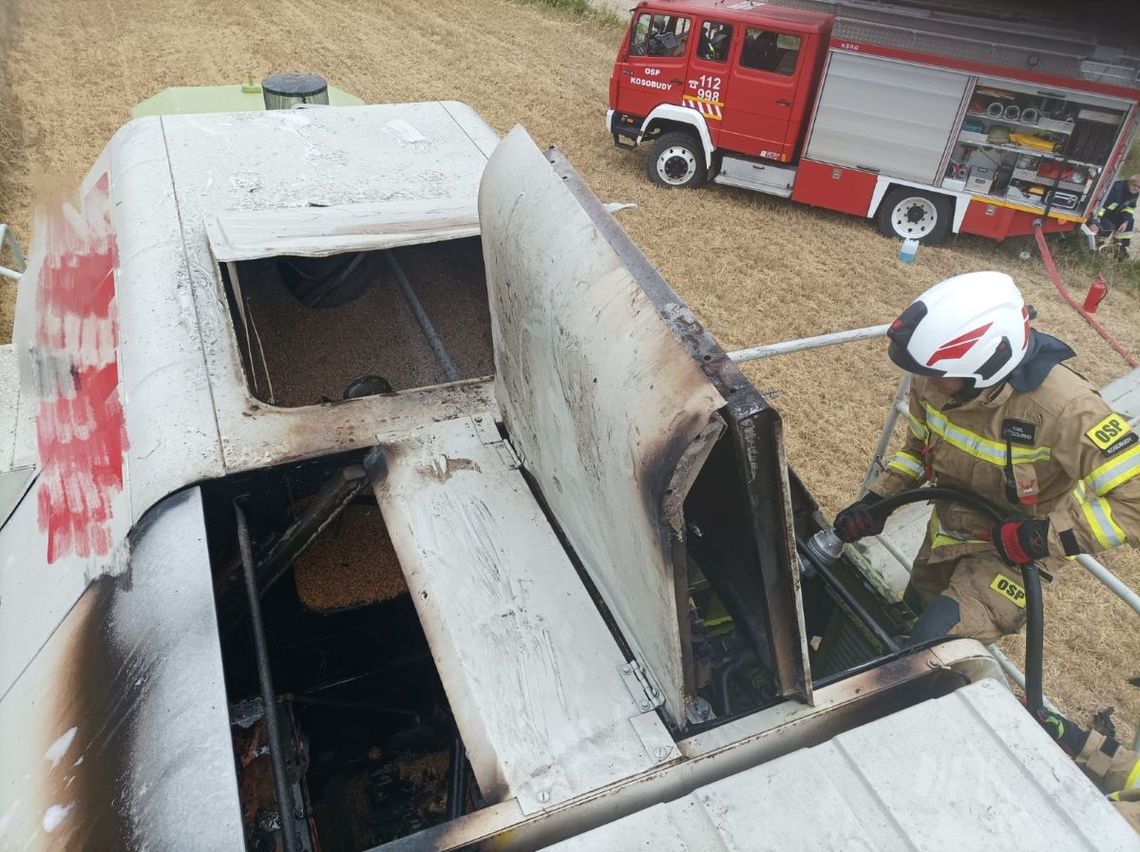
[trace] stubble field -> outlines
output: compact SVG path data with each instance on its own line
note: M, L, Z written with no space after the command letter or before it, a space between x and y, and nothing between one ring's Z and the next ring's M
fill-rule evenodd
M26 246L31 204L38 186L77 182L135 103L168 86L235 83L248 68L258 77L284 69L312 71L369 102L453 99L467 102L501 133L522 122L540 145L557 144L604 201L632 201L638 208L622 214L620 222L727 349L887 322L922 289L951 274L990 267L1011 273L1039 312L1038 327L1069 341L1080 353L1073 366L1098 385L1125 372L1125 364L1057 296L1039 259L1018 261L1024 240L998 245L966 236L921 251L915 265L897 261L897 243L882 237L865 221L720 186L679 192L656 189L644 177L641 155L615 150L603 126L610 70L622 30L612 22L512 0L387 0L383 3L319 0L166 0L144 4L107 0L10 0L0 6L0 222L10 222ZM791 461L827 511L835 511L855 496L898 377L876 341L759 362L745 370L759 388L778 393L774 403L784 417ZM1140 674L1140 634L1132 611L1075 565L1046 590L1046 691L1085 724L1096 710L1115 705L1122 736L1129 738L1140 711L1140 691L1127 680ZM1121 283L1101 308L1100 319L1126 348L1140 351L1140 293ZM1126 548L1103 561L1134 588L1140 588L1140 553ZM9 336L15 288L0 283L0 341ZM1068 269L1070 287L1083 293L1089 275ZM1003 643L1013 660L1024 657L1019 638Z

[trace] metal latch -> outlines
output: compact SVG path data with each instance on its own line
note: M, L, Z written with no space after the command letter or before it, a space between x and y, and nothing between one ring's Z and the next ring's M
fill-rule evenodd
M636 705L640 711L647 712L655 709L664 704L665 698L663 693L657 686L648 670L637 660L635 659L618 667L619 672Z

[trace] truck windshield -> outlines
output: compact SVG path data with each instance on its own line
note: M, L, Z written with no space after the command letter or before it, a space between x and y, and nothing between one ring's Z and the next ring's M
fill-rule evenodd
M646 13L639 16L634 25L630 43L630 56L648 56L678 57L684 55L691 24L690 18Z

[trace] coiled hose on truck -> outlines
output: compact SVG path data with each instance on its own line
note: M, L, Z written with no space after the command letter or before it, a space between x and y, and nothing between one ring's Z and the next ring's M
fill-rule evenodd
M1036 719L1044 706L1043 689L1043 599L1039 567L1034 561L1020 566L1026 597L1026 635L1025 692L1027 708ZM939 500L951 500L967 504L986 514L997 524L1009 515L1000 506L972 492L954 487L933 486L908 490L885 498L868 507L870 514L878 521L882 522L899 507L912 503Z

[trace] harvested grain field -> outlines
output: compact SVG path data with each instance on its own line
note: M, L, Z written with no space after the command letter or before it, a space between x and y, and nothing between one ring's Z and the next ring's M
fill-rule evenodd
M1098 385L1124 372L1123 362L1057 297L1039 261L1018 262L1022 241L999 245L966 236L923 251L909 267L896 261L897 243L879 236L867 222L725 187L673 192L653 188L643 175L641 156L615 150L603 126L610 67L621 36L620 26L513 0L390 0L382 5L339 0L249 0L241 4L212 0L169 0L139 6L118 0L9 0L0 9L0 38L6 40L5 72L11 84L10 115L0 115L0 128L17 128L22 139L10 177L0 182L0 221L11 221L27 237L30 188L48 178L76 181L138 101L167 86L234 83L247 68L259 76L279 70L310 70L371 102L447 99L467 101L501 133L521 121L540 145L557 144L603 200L633 201L639 207L620 216L624 227L727 348L884 323L923 288L950 274L987 267L1011 272L1040 312L1039 327L1069 340L1080 353L1075 366ZM897 377L878 343L864 343L759 363L747 371L758 387L778 393L775 403L785 417L791 461L828 511L842 507L858 488ZM1111 704L1130 725L1140 716L1140 691L1126 682L1140 673L1140 637L1130 610L1075 566L1047 589L1046 690L1085 723L1094 711ZM1120 286L1101 308L1102 321L1127 348L1140 351L1140 294ZM1129 550L1104 559L1131 586L1140 588L1140 552ZM0 306L0 340L7 337L12 299L7 292ZM1015 660L1023 655L1017 640L1005 645ZM1074 290L1088 283L1070 269Z

